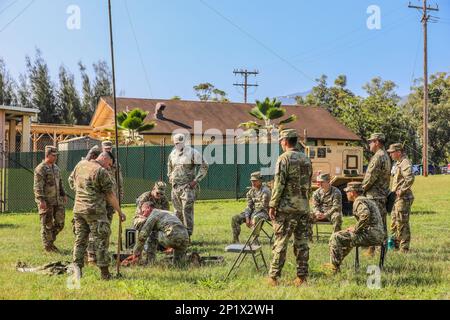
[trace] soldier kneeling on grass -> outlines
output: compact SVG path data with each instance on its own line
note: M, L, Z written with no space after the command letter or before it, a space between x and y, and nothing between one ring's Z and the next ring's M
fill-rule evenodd
M187 228L183 224L175 215L168 211L153 208L150 203L147 202L142 205L141 210L144 215L148 216L147 220L140 230L136 244L133 251L133 255L127 260L127 263L134 264L138 262L144 248L147 239L149 239L147 252L148 256L148 261L151 263L155 262L156 258L156 252L159 244L164 247L173 249L173 263L178 266L184 265L186 261L186 252L189 245L189 236Z
M334 233L331 237L329 245L330 247L330 256L331 264L327 265L334 273L339 272L342 261L350 252L353 247L362 246L360 247L374 246L378 246L383 243L385 236L383 221L377 205L374 201L364 196L361 182L350 182L344 190L349 201L353 202L353 214L357 220L357 224L353 227Z

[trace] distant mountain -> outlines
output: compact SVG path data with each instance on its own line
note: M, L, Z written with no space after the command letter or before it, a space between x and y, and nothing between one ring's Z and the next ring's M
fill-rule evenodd
M310 89L309 91L301 92L287 95L283 96L276 97L277 100L281 101L283 105L296 105L296 99L294 99L298 96L305 97L312 91Z

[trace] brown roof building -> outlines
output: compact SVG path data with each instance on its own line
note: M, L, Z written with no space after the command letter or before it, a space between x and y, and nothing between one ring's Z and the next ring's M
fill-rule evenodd
M201 121L200 132L206 136L208 130L215 129L221 131L225 136L226 130L236 130L239 124L255 119L248 112L256 105L252 104L211 102L151 99L117 98L117 112L139 108L149 112L147 121L155 121L157 125L153 130L144 133L144 141L155 144L160 144L164 138L167 145L171 143L170 137L175 130L183 129L193 135L199 132L198 123L195 133L196 121ZM298 120L289 124L289 128L295 129L303 137L306 129L308 144L313 145L343 145L347 142L360 141L359 137L335 119L325 108L300 106L283 106L287 111L286 115L296 114ZM100 99L98 106L91 121L91 126L97 134L102 134L103 130L113 127L114 123L112 97L105 97Z

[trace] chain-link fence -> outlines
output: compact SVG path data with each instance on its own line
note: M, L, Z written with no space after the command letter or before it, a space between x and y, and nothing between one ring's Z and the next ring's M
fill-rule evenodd
M250 174L255 171L259 171L262 167L268 167L257 163L253 164L255 158L254 154L259 146L251 149L248 145L219 145L218 148L222 148L222 155L229 157L230 151L234 149L234 158L231 164L210 164L207 176L201 181L198 199L237 199L245 196L249 182ZM163 181L168 182L167 171L167 159L174 146L142 146L138 147L119 147L119 159L124 179L124 204L134 204L137 197L144 192L150 190L156 181ZM16 212L30 211L36 209L33 190L33 170L44 158L44 152L37 152L33 153L3 153L3 160L6 168L2 170L1 186L3 211ZM74 150L70 151L60 151L57 164L61 170L66 191L73 199L74 194L68 185L68 177L78 162L87 155L87 150ZM246 155L238 162L244 164L237 164L237 154ZM74 204L71 199L67 206L70 207ZM166 194L170 196L170 189ZM271 149L267 147L269 154Z

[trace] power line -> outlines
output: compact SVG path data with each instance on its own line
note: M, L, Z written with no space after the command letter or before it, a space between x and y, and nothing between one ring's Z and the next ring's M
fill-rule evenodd
M304 63L310 63L316 61L318 61L317 58L321 57L321 58L330 56L342 50L345 50L353 48L384 35L400 26L405 22L413 18L413 15L406 15L386 27L380 32L378 32L372 36L364 39L359 39L353 40L349 42L338 45L330 49L316 55L300 61Z
M330 41L324 42L325 45L326 43L325 51L327 47L330 48L337 47L335 46L329 46L332 44L341 42L340 40L347 38L352 35L358 33L365 30L365 29L359 26L349 31L340 35ZM318 52L322 52L324 48L318 47L302 52L296 54L290 58L295 60L301 57L302 56L304 56L315 55L311 53ZM401 5L392 10L385 14L383 14L383 18L384 18L393 14L397 12L404 7L402 3ZM353 40L349 41L352 42Z
M31 0L29 4L23 9L11 20L1 29L0 28L0 33L4 31L5 30L26 11L35 1L36 0Z
M0 14L1 14L7 10L9 8L19 1L20 0L16 0L14 1L5 7L1 10L0 9Z
M147 70L144 63L141 51L138 40L136 34L134 26L132 22L132 21L128 6L128 0L124 0L124 2L128 18L130 25L134 38L140 60L141 65L144 73L145 78L148 88L150 96L150 98L153 96L152 89L147 71Z
M246 36L254 41L267 51L273 55L286 64L298 73L304 77L312 82L317 83L317 80L314 79L285 58L283 57L274 50L264 43L252 35L241 27L235 23L229 18L222 14L217 10L203 0L199 0L203 5L237 29Z
M240 69L238 70L236 69L232 72L236 75L240 75L244 77L244 83L236 83L232 85L245 88L244 89L244 102L247 103L248 92L248 88L251 87L257 87L260 85L256 84L249 84L248 81L248 77L249 75L253 75L256 77L259 73L259 71L255 70L256 71L251 71Z

